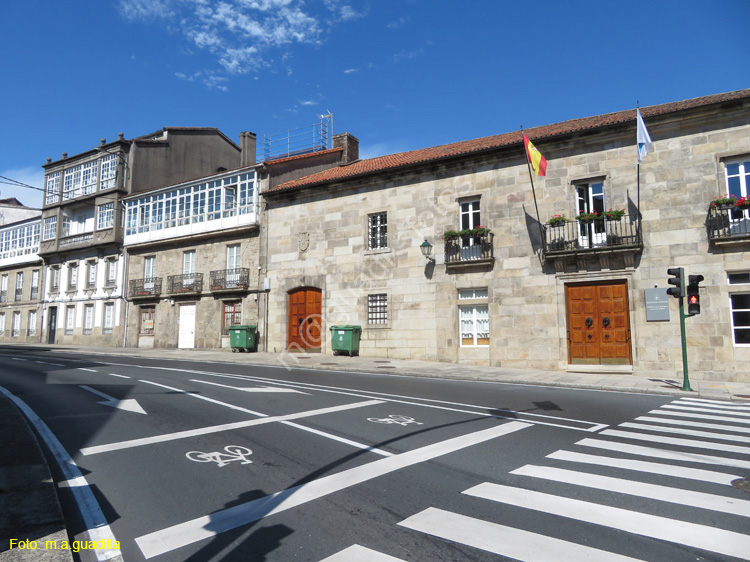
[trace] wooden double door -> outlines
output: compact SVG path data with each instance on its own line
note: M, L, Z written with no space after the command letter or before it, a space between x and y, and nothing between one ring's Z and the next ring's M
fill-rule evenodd
M289 293L288 312L288 349L295 351L302 351L315 352L321 350L321 323L322 295L321 290L313 288L300 288Z
M580 284L570 284L565 286L567 316L568 354L569 364L632 364L632 355L627 285L626 281Z

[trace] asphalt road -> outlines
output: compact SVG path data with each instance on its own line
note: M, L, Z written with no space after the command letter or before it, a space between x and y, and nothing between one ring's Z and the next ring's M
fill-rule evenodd
M731 480L750 474L750 406L682 398L489 383L248 366L233 364L12 351L0 354L0 385L24 401L44 422L62 447L56 457L73 459L55 470L70 532L78 540L87 540L86 529L96 528L95 537L117 539L123 560L189 561L399 561L570 560L621 561L750 560L750 495L729 485ZM118 555L114 550L79 553L84 562Z

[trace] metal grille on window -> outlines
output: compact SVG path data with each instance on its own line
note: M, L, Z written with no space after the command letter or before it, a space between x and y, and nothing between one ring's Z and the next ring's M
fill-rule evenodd
M387 213L379 213L377 214L368 215L369 227L369 249L387 248Z
M730 294L732 326L735 345L746 345L750 344L750 293L745 294Z
M224 335L229 335L229 327L241 324L241 301L224 302L224 323L222 333Z
M387 307L387 294L374 294L372 295L368 295L368 324L386 324L388 320Z

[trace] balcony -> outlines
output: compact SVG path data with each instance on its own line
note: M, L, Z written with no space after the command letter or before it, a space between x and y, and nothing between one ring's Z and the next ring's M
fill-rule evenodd
M39 299L39 287L37 286L32 286L30 296L30 300L34 301Z
M575 263L579 269L587 269L588 262L595 261L594 268L607 269L619 266L634 267L635 256L642 251L643 245L640 228L640 223L637 218L626 215L621 219L610 221L600 219L592 221L584 221L574 220L557 226L543 225L544 242L543 251L545 261L553 261L556 271L561 272L566 270L565 265ZM609 263L614 258L622 263Z
M7 289L2 291L0 291L0 303L7 303L8 301Z
M82 246L86 246L90 245L93 240L93 232L91 233L87 233L64 237L60 238L59 243L59 248L70 248Z
M191 274L174 275L168 276L167 293L173 295L193 295L202 293L203 279L203 273L189 273Z
M716 245L730 245L750 242L750 211L746 208L729 207L725 208L714 207L709 210L707 221L707 228L709 241Z
M131 299L140 299L158 297L160 296L162 289L162 278L144 278L142 279L133 279L129 281L129 289L128 294Z
M467 234L445 240L445 264L447 270L451 270L475 267L489 266L491 268L494 263L494 249L493 242L494 234L490 232L483 234Z
M249 269L245 268L236 268L238 269L219 270L210 272L210 291L215 292L246 291L249 287Z
M16 290L15 288L15 301L18 302L23 300L22 298L22 294L23 292L21 288L17 288Z

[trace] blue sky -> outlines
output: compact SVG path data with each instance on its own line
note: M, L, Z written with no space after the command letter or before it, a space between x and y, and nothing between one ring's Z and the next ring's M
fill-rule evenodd
M121 130L128 139L169 126L215 126L237 143L242 130L254 131L259 138L314 124L322 113L332 112L334 133L347 131L359 138L361 158L426 147L619 110L674 101L750 87L747 71L750 0L656 0L645 2L566 0L526 2L463 0L99 0L4 2L0 23L2 125L0 129L0 175L42 188L45 158L83 152L98 144L100 139L114 140ZM0 183L0 197L16 197L29 206L41 205L41 192Z

